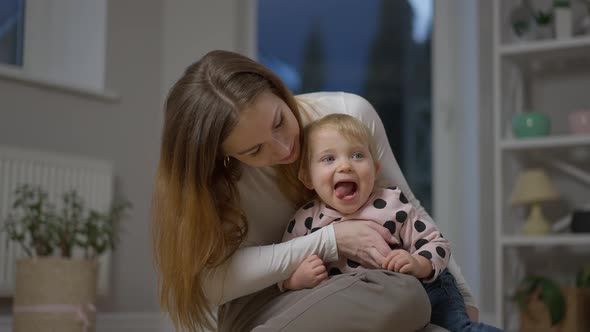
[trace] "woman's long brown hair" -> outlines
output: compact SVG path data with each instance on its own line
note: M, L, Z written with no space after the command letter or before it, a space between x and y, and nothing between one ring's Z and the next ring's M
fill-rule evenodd
M225 262L238 248L247 235L248 225L245 215L239 206L239 197L236 184L240 174L238 162L234 160L225 167L221 145L238 121L239 111L245 108L262 92L270 91L285 101L301 124L299 112L295 99L279 78L265 67L246 57L227 51L212 51L190 66L170 90L166 103L159 164L156 175L152 206L152 232L155 261L158 273L160 304L168 313L176 328L181 327L190 331L213 328L212 308L206 298L200 281L207 269L214 268ZM297 165L293 164L277 166L279 187L295 205L301 203L309 193L297 179Z

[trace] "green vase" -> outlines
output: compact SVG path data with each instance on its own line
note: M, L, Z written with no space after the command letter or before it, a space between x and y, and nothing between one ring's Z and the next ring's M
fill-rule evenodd
M513 116L512 123L512 127L514 136L519 138L532 137L536 137L545 136L549 135L551 127L551 122L549 118L546 114L538 112L532 111L530 112L524 112L518 113Z

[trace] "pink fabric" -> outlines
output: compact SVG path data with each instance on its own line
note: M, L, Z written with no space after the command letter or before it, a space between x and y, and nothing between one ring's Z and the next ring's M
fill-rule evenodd
M290 222L283 236L283 242L297 237L304 236L334 222L339 222L347 220L371 220L389 229L392 234L391 245L393 249L403 249L415 255L421 255L430 259L433 265L433 274L424 282L432 282L446 267L450 258L450 246L447 240L443 238L435 224L419 217L413 206L397 187L393 187L375 190L364 205L352 214L343 215L339 212L328 207L318 199L307 203L297 211L294 217ZM340 257L338 261L327 265L328 271L332 270L332 274L336 271L344 273L364 268L357 263L344 257Z
M45 305L37 305L15 306L13 311L16 313L74 313L77 315L77 319L83 323L83 331L87 331L91 324L90 317L93 317L96 311L95 305L91 304L82 305L64 304L47 304Z

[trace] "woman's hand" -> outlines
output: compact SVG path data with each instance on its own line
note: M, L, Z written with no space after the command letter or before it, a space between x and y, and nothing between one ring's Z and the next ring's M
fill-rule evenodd
M362 266L370 268L381 268L385 258L391 251L387 241L391 240L392 236L388 229L372 221L362 220L348 220L343 222L333 224L339 253L361 264Z

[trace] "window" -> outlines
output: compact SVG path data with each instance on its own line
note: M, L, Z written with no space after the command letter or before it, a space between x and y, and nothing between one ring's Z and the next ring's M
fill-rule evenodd
M352 1L332 0L317 1L313 0L258 0L257 26L258 60L276 72L295 93L318 91L344 91L358 94L368 99L378 112L384 124L395 155L415 195L430 213L432 205L431 57L431 33L433 6L433 0L415 0L401 1L379 0Z
M27 79L60 86L98 91L104 91L106 55L106 46L107 0L60 0L42 1L20 0L2 0L0 7L0 63L19 66L19 74ZM0 74L14 73L14 66L8 68L4 67Z
M22 66L23 60L23 44L24 22L24 0L3 0L0 3L0 63L9 65Z

